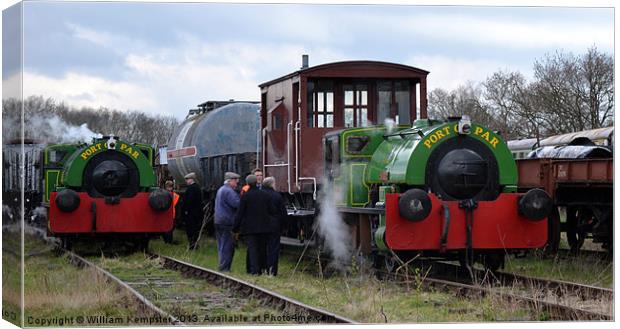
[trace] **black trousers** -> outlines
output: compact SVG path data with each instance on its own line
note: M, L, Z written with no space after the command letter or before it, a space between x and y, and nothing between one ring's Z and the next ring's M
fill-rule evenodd
M186 232L189 244L189 249L193 250L198 248L197 247L197 241L199 236L200 228L200 221L195 219L187 219L186 224Z
M280 247L280 232L275 233L271 233L268 235L267 250L267 267L268 273L273 275L277 275Z
M267 272L267 246L269 234L264 234L246 234L245 239L247 246L247 256L246 260L248 273L256 275L260 275L264 272Z

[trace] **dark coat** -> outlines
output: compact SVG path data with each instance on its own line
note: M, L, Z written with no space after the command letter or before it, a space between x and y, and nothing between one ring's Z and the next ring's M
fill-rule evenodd
M200 188L197 183L195 183L188 186L183 196L182 201L182 215L186 220L194 222L200 222L203 216L202 205L202 193Z
M235 223L233 231L239 232L244 235L249 234L271 233L271 218L276 212L269 194L255 187L251 187L248 191L241 196L239 207L235 217Z
M270 195L271 202L274 206L275 214L271 218L271 233L275 233L279 236L281 231L281 226L284 222L287 216L287 212L284 200L280 193L271 188L263 187L263 191L264 191Z

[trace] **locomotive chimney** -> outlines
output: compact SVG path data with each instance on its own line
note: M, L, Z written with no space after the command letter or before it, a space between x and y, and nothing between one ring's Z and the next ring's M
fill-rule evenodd
M301 69L305 69L309 67L309 55L305 54L303 54L302 57L302 65Z

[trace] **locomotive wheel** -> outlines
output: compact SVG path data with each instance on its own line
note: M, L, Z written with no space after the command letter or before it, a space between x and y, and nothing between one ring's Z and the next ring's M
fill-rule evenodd
M578 209L571 207L567 209L567 229L566 233L568 242L572 253L578 252L583 245L585 240L586 234L585 230L579 224L579 217L582 217L582 215L578 215Z
M394 256L390 255L386 255L385 257L384 255L384 263L385 271L389 273L395 273L399 266L399 262L398 261Z
M560 218L558 208L554 207L548 217L548 239L543 251L545 255L551 255L556 254L558 250L561 237L560 226Z
M483 255L483 264L485 268L486 269L495 272L500 269L504 267L505 258L505 254L503 253L492 253L488 254Z
M142 252L146 252L148 251L148 247L150 240L148 237L144 237L140 238L137 238L133 246L133 250Z
M61 247L66 250L72 250L73 245L73 241L68 237L62 237L61 240Z
M142 241L141 241L139 245L140 251L145 252L149 251L148 250L148 246L149 246L150 239L146 238Z
M608 234L605 242L603 242L602 247L603 249L607 250L610 255L613 254L613 223L613 212L611 209L610 211L606 213L608 224L607 226Z
M375 252L373 256L373 265L376 269L381 271L385 271L387 273L379 275L379 277L383 277L383 275L388 274L392 274L397 270L399 266L399 262L394 255L387 253L379 252Z

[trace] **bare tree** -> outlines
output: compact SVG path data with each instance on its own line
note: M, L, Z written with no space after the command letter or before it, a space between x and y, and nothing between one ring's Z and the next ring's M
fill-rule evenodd
M496 126L495 119L489 112L488 108L484 103L482 98L483 90L481 85L477 85L472 82L468 82L467 84L463 85L452 91L448 91L439 88L432 90L429 96L429 117L438 119L467 115L475 122L485 125Z
M87 107L76 109L72 108L61 102L59 103L50 98L46 99L41 96L31 96L22 101L15 99L3 99L2 113L3 121L2 134L4 140L20 138L22 128L21 121L22 103L24 114L24 134L26 138L39 140L51 143L68 142L66 132L70 131L78 133L89 130L103 135L114 135L132 142L137 142L155 145L164 144L179 124L178 120L171 116L156 115L154 116L136 111L125 112L103 108L96 109Z
M614 97L614 65L612 57L598 52L596 48L592 46L586 54L580 57L580 71L582 78L584 87L584 92L588 97L584 101L587 105L589 112L590 124L593 128L605 126L613 123Z
M532 92L532 86L528 84L524 76L519 72L508 72L498 71L491 75L484 83L484 98L490 114L494 116L497 129L503 131L505 139L510 139L536 137L539 138L541 133L541 126L545 126L545 118L542 112L538 110L535 99Z
M613 122L613 114L614 102L613 59L608 55L600 53L596 48L592 46L585 55L576 56L571 53L565 53L557 52L553 55L548 55L541 61L535 61L534 68L536 80L533 91L540 106L539 110L545 113L547 120L553 124L547 127L549 133L563 133L603 127Z

